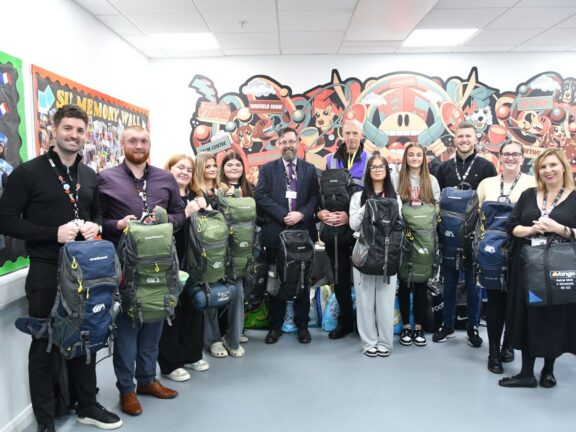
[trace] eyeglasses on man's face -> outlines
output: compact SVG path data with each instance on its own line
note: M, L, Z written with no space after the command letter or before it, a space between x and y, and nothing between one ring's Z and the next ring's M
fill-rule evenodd
M513 153L507 152L505 152L500 154L500 155L503 159L507 159L512 158L517 159L521 157L522 157L522 153L518 152L511 152Z
M287 140L283 141L279 141L279 144L283 146L290 145L295 145L299 142L296 140Z

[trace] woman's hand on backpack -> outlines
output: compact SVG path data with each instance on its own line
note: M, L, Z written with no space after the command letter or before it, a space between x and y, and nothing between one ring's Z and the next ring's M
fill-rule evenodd
M93 222L88 221L88 222L83 223L85 224L80 228L80 233L81 233L85 240L92 240L96 238L99 233L99 225Z
M73 222L69 222L65 224L58 227L57 237L58 243L64 244L71 241L74 241L79 231L79 227Z

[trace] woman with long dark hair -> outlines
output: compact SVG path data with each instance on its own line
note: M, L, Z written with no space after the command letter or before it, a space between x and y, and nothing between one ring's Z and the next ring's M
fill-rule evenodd
M361 339L364 354L370 357L388 357L391 353L393 342L393 329L394 303L397 280L396 275L388 277L381 275L370 275L362 273L354 269L354 284L356 288L357 320L358 331ZM355 233L359 235L365 211L365 206L367 199L381 197L398 199L392 183L388 162L379 154L375 154L367 161L364 190L357 192L352 196L350 206L350 226Z

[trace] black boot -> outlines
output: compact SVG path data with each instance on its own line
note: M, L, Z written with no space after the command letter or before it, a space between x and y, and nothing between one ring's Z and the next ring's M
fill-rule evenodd
M514 350L505 342L504 341L500 354L500 358L502 362L507 363L514 361Z
M488 366L487 367L490 372L497 374L503 374L503 368L501 360L500 352L500 348L498 344L490 343L489 348Z

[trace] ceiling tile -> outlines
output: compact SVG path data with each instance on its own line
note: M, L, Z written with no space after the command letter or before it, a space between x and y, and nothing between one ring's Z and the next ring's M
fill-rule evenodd
M401 41L344 41L341 45L343 47L348 47L352 48L359 47L372 47L376 48L381 47L397 47L401 45Z
M223 13L240 12L267 12L276 10L275 1L265 0L194 0L194 2L197 6L201 14L202 13Z
M343 32L282 32L280 35L281 45L284 52L284 48L297 48L316 47L337 48L339 47L343 36Z
M439 9L442 8L483 8L481 7L492 8L504 7L506 8L514 6L519 0L439 0L435 8Z
M275 32L278 30L276 14L273 12L263 12L251 11L240 13L208 13L202 14L211 32L219 33L244 32ZM241 21L246 21L242 27Z
M164 49L164 51L168 57L173 58L178 58L201 57L219 57L224 56L220 50L213 49L215 50L196 50L191 49L187 50L181 49Z
M517 45L526 41L542 31L541 29L515 29L511 30L503 29L484 29L478 34L463 45L464 46L480 46L503 45Z
M235 49L267 48L278 48L279 45L277 33L218 33L214 35L218 41L222 50Z
M505 52L510 50L516 46L514 45L486 45L484 46L460 46L453 49L452 48L452 52L458 53L475 52L487 52L485 53L494 52Z
M350 11L311 11L307 12L285 11L279 14L280 30L284 32L297 31L343 31L347 29L352 15Z
M78 4L89 12L94 15L114 15L120 13L106 0L74 0L74 2Z
M437 0L403 0L400 2L396 0L361 0L356 7L345 38L347 40L404 40L409 34L432 8Z
M550 52L565 51L571 48L572 45L569 44L565 45L551 45L525 44L514 48L512 51L523 52Z
M282 0L278 0L278 10L282 11L289 10L299 11L322 10L320 11L329 10L350 10L354 8L358 2L357 0Z
M556 24L564 20L568 17L576 13L576 8L514 8L509 10L488 26L488 28L547 28Z
M576 44L576 29L551 29L553 30L548 30L536 36L528 41L530 44L541 45L567 45L571 46Z
M301 54L337 54L337 48L321 47L303 47L301 48L282 48L282 54L292 55Z
M279 48L255 48L253 49L222 49L224 55L229 56L249 56L270 55L279 55L280 53Z
M146 33L184 33L205 32L209 31L204 22L199 14L185 13L180 14L150 14L128 15L128 18L136 25Z
M573 16L558 24L555 28L576 28L576 15Z
M514 7L569 7L574 6L574 0L522 0Z
M122 15L102 15L97 18L113 31L117 34L121 36L134 35L142 35L142 31L131 22Z
M470 9L435 9L425 16L418 25L418 28L425 29L450 28L483 28L499 16L506 12L507 8L472 8Z
M162 14L177 13L198 13L193 2L189 0L140 0L136 1L132 0L109 0L109 2L118 8L122 13L127 15L132 14L153 14L158 13Z

